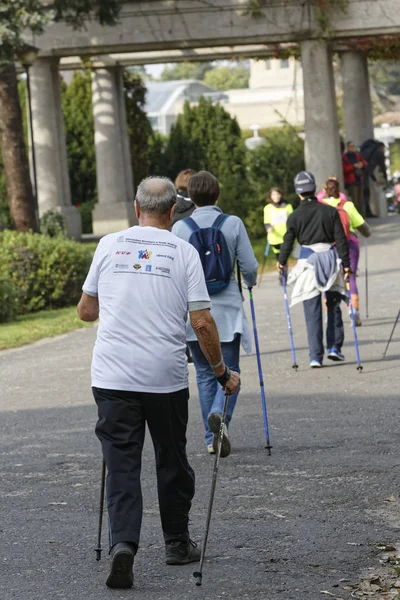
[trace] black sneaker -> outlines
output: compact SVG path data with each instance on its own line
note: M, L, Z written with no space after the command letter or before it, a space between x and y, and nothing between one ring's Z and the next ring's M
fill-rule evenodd
M112 561L110 573L105 584L110 588L119 589L125 589L133 587L133 566L135 553L131 544L122 542L123 543L117 543L112 549L111 553Z
M179 541L168 543L166 545L166 565L182 565L187 564L193 562L199 562L201 555L201 551L197 544L191 540L187 543Z

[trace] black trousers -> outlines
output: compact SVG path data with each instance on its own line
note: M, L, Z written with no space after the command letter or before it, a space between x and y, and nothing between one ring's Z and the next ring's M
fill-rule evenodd
M186 452L186 433L188 418L188 389L166 394L156 394L110 390L92 387L99 417L96 427L96 433L102 445L103 456L107 465L106 493L109 518L110 547L120 542L129 542L139 545L142 516L142 497L140 480L142 451L145 437L145 427L147 423L153 442L155 453L160 514L165 541L186 541L188 537L188 519L195 487L194 473L188 462Z

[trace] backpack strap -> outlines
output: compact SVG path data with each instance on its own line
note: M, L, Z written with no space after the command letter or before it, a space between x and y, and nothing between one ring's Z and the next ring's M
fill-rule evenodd
M192 231L193 232L200 230L200 228L193 218L189 217L187 217L187 218L183 220Z
M224 222L228 217L229 215L222 213L218 215L213 224L212 227L220 230Z

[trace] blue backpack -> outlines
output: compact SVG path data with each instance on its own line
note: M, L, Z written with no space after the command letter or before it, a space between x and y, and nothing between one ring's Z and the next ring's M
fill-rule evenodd
M193 232L189 239L189 243L194 246L199 253L204 272L207 288L210 295L214 295L226 289L229 285L233 268L229 251L225 238L221 230L222 225L229 215L223 214L219 214L215 221L210 227L200 228L195 221L190 217L183 220Z

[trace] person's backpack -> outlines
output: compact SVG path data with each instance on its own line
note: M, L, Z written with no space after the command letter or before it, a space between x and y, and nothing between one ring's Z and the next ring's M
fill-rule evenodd
M204 272L207 288L210 295L214 295L226 289L230 282L233 267L228 247L224 236L221 230L222 225L229 215L223 214L219 214L212 225L210 227L200 228L191 216L183 220L192 231L191 235L189 239L189 243L194 246L199 253Z
M336 209L339 213L339 215L345 234L347 239L349 239L350 238L351 230L350 218L348 213L347 212L344 208L345 203L346 205L347 199L341 199L338 205L337 205Z

